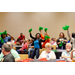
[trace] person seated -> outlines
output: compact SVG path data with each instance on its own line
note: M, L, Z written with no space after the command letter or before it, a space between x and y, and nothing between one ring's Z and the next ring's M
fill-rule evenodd
M58 46L56 42L56 38L52 38L51 41L52 39L51 44L52 45L56 45L57 48Z
M11 38L15 38L14 37L7 33L7 35L3 34L1 34L1 37L3 42L1 44L1 40L0 39L1 46L1 48L3 44L8 42Z
M75 50L72 50L71 53L71 60L75 62Z
M28 40L26 40L25 39L24 44L21 45L23 45L22 48L21 48L16 51L20 54L21 53L27 52L28 44Z
M58 49L67 49L65 47L67 42L67 38L65 36L63 32L62 32L59 34L59 38L57 40Z
M51 44L50 43L46 43L45 46L46 50L42 52L40 56L39 55L39 59L46 58L48 60L52 59L56 59L56 55L55 54L51 49Z
M13 45L15 41L15 40L16 39L11 38L11 41L10 41Z
M32 57L30 55L31 51L34 51L34 42L32 38L29 43L28 50L28 58Z
M8 46L9 44L11 48L11 53L14 57L15 58L15 62L19 62L21 60L19 55L16 50L13 49L13 44L11 42L7 42ZM0 62L3 57L4 55L1 51L0 58Z
M62 52L61 58L64 59L65 59L70 62L72 61L70 58L71 46L70 42L69 44L68 42L66 45L66 51Z
M10 45L9 45L5 43L2 45L2 52L4 55L2 59L1 58L1 62L15 62L15 59L11 52L11 48Z

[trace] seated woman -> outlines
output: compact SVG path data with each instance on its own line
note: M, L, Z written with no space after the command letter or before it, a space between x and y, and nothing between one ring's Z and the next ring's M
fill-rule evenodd
M57 40L58 49L66 49L65 46L67 42L67 38L65 36L63 32L62 31L59 35L59 38Z
M17 51L19 54L22 53L26 52L28 47L27 41L29 40L25 40L24 42L24 46L23 44L22 48L18 49Z
M51 41L51 45L56 45L57 48L58 46L56 40L56 38L52 38Z
M46 43L45 46L46 50L42 52L40 56L39 55L39 59L46 58L48 59L46 60L55 59L56 59L55 53L51 50L51 44L50 43Z

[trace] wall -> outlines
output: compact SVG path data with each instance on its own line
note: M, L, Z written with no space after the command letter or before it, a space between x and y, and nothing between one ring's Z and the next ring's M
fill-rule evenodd
M7 30L7 32L13 36L14 36L15 39L17 39L17 38L21 32L27 37L25 38L30 38L29 35L28 29L29 30L31 28L33 28L32 35L33 33L33 37L38 31L39 33L39 28L41 25L44 29L46 27L48 28L48 32L51 38L54 37L58 38L59 37L59 33L62 32L64 32L66 37L68 38L67 33L67 31L65 31L61 28L64 26L66 25L64 24L68 24L70 27L70 33L75 32L75 27L74 29L75 25L75 13L73 12L0 12L0 32L4 32L2 31ZM44 34L44 31L43 32Z

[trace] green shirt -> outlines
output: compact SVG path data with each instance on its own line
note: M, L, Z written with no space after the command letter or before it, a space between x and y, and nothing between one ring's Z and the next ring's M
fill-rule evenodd
M16 60L16 58L20 58L19 54L17 53L18 52L13 49L11 49L11 53L14 57ZM0 62L3 57L4 55L1 51L0 58Z

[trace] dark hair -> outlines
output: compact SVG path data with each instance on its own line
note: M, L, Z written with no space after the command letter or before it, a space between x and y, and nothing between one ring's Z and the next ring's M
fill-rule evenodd
M3 34L1 34L2 40L3 38Z
M75 33L72 33L72 37L75 38Z
M20 33L21 36L23 33Z
M18 42L21 40L18 38L17 41Z
M63 39L65 36L63 32L62 31L59 35L60 38L62 32L63 35Z
M27 40L30 41L30 39Z
M38 33L35 35L36 39L38 34L39 34L40 37L39 38L41 37L40 33Z

